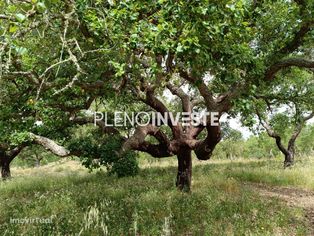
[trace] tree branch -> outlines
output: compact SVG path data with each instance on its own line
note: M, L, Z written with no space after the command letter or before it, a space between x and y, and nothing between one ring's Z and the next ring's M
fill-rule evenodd
M293 52L297 49L299 48L299 47L302 43L306 34L310 31L312 26L313 26L313 22L305 22L307 23L303 23L300 28L294 35L293 39L284 47L279 51L279 53L285 55Z
M281 152L285 155L289 155L289 154L288 150L284 147L281 141L281 137L274 131L266 120L263 120L262 116L261 115L257 109L256 108L256 113L260 122L260 124L264 127L266 131L269 136L275 139L276 143L276 144Z
M280 49L278 53L281 54L286 55L293 52L297 49L298 49L301 44L302 44L304 39L306 35L311 29L311 28L313 25L314 21L312 20L304 22L303 23L302 21L300 29L295 32L291 41L281 49ZM306 0L294 0L295 3L299 6L300 10L300 18L306 18L308 13L307 12Z
M115 128L106 126L106 123L104 121L100 120L96 120L96 125L100 128L103 133L110 134L119 134L119 131L116 129ZM70 120L75 123L80 125L87 124L94 124L95 122L94 118L92 117L74 117L74 118Z
M6 15L0 14L0 19L10 20L12 17Z
M205 100L205 104L209 111L211 111L215 110L216 106L216 104L214 100L212 92L209 90L207 86L202 79L198 79L194 78L187 73L186 71L182 70L181 69L179 73L180 75L180 76L191 84L196 86L198 89L201 95L204 99Z
M192 108L192 104L190 100L190 96L185 93L181 88L175 86L170 83L169 82L166 86L170 91L172 94L178 96L180 99L182 104L182 108L183 112L191 112Z
M314 111L312 111L309 115L304 117L303 119L304 121L308 121L310 119L314 117Z
M149 125L145 126L138 126L135 131L132 137L129 138L123 145L121 151L123 153L129 150L137 150L146 152L150 154L154 157L166 157L171 156L174 154L169 150L170 144L170 142L167 137L158 127L152 125ZM159 144L150 144L149 142L145 141L145 138L149 135L154 136L159 142Z
M145 99L141 98L139 99L143 102L148 105L155 110L163 115L166 113L170 113L169 112L168 108L164 105L164 103L157 98L154 93L154 88L149 85L145 84L144 80L143 82L142 80L141 89L142 91L146 93L146 95ZM181 132L181 126L179 125L175 126L172 122L170 118L168 120L168 124L172 131L174 137L179 137L179 136Z
M195 146L194 151L196 155L199 160L209 160L215 147L219 142L221 139L221 133L220 126L212 126L208 125L207 127L206 125L207 133L207 138L206 136L205 140L199 141Z
M22 144L18 146L9 151L7 155L10 161L12 161L24 148L28 145L24 144Z
M290 150L294 148L294 145L297 138L301 132L305 122L310 119L314 117L314 112L312 112L312 113L305 117L303 117L300 119L302 120L297 123L293 133L290 138L288 144L288 150Z
M66 157L71 155L70 151L65 148L64 147L59 145L54 141L48 138L31 133L30 132L30 137L33 139L33 143L39 144L40 145L54 154L61 157Z
M276 73L280 71L282 69L293 66L304 68L310 68L308 69L314 68L314 61L311 61L299 58L289 58L281 61L277 62L271 66L270 67L266 72L265 77L264 79L268 81L273 79L274 78Z

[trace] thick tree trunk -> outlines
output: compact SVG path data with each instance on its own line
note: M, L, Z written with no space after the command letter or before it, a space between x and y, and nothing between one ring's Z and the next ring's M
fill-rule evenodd
M0 163L1 167L1 175L3 180L5 180L11 177L10 166L10 161L7 159L2 159Z
M288 152L290 153L285 154L284 167L285 168L292 166L294 163L294 153L292 152Z
M292 138L289 142L287 152L285 153L284 168L286 168L292 166L294 164L295 150L295 138L293 141Z
M182 191L189 192L191 188L192 167L192 157L191 152L193 152L189 149L183 149L178 153L177 157L178 161L178 171L177 175L176 184L177 188Z

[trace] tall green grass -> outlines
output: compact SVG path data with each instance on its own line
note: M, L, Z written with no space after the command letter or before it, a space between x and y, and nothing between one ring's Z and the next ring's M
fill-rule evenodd
M249 186L243 186L240 181L251 179L244 174L248 171L261 168L261 177L263 172L267 173L265 162L240 162L234 163L218 162L206 164L196 165L193 170L193 186L192 193L186 194L178 192L174 187L175 167L153 167L142 169L139 175L134 177L118 179L103 172L96 172L90 173L80 170L66 174L68 167L61 172L57 169L32 176L32 172L27 172L29 176L19 176L7 182L0 184L0 231L4 235L166 235L306 235L306 229L303 210L288 208L278 200L261 198L257 193L251 191ZM52 224L11 224L9 219L23 218L52 218ZM36 173L41 170L36 167Z
M314 158L304 158L302 159L298 159L295 164L292 168L283 169L281 160L262 160L256 163L249 163L237 165L231 168L227 166L224 167L223 170L229 177L233 177L241 181L246 181L259 183L263 183L271 185L288 186L307 189L314 190Z

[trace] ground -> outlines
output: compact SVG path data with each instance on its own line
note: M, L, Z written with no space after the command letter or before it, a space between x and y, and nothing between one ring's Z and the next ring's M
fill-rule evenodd
M309 226L309 234L314 236L314 191L299 189L291 187L268 186L264 184L259 184L245 183L253 189L258 190L259 194L268 198L277 198L284 201L289 207L295 207L302 208L305 212L305 216Z
M314 158L303 158L298 160L294 168L283 170L279 159L225 160L214 160L203 162L194 160L192 188L192 193L188 194L178 192L174 187L176 168L176 159L157 160L145 158L140 161L141 170L139 175L135 177L117 179L113 176L107 176L106 171L95 171L90 173L75 160L64 160L46 165L38 168L12 168L13 179L9 181L0 183L0 231L5 235L112 235L314 235L313 229L314 175ZM12 223L12 219L26 219L36 218L51 219L51 223Z

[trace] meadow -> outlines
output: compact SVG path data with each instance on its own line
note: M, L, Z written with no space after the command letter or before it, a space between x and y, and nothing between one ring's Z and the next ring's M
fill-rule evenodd
M314 171L313 158L303 158L297 161L295 166L290 169L283 170L281 160L275 159L261 159L215 160L204 162L194 160L192 187L192 193L182 193L176 190L174 186L176 170L176 159L157 160L145 158L140 160L141 169L139 175L134 177L117 178L109 175L103 170L88 172L76 159L53 162L38 168L24 168L16 167L12 168L13 179L0 183L0 229L1 235L311 235L311 226L306 217L306 211L300 207L288 206L281 198L261 196L254 186L258 184L265 184L269 186L287 186L300 189L314 190ZM12 219L35 219L33 218L50 219L50 223L12 223Z

